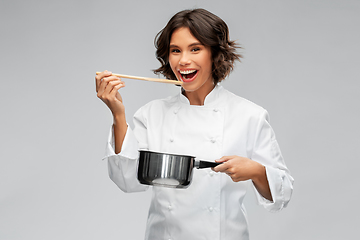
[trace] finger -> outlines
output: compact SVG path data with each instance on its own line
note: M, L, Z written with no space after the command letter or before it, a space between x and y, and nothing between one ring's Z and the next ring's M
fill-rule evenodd
M108 101L106 100L109 99L110 95L110 93L112 90L114 86L122 82L119 80L115 80L108 83L103 80L102 81L99 87L97 94L98 98L99 98L104 101ZM117 81L117 84L116 83L116 81Z
M225 173L231 177L232 177L237 173L235 173L233 168L229 168L223 173Z
M119 90L124 87L125 87L125 83L121 81L118 81L120 82L116 82L118 83L114 85L112 89L109 94L112 96L114 95L115 97L118 93L119 95L118 90ZM115 83L115 81L113 82Z
M118 77L113 75L109 75L111 76L104 76L100 81L100 85L104 84L104 86L105 86L111 82L112 81L122 80Z
M106 70L100 73L95 76L96 89L98 92L98 89L102 79L105 77L111 76L112 74L112 72Z
M105 86L103 94L106 95L112 96L113 94L115 97L116 92L123 86L123 82L119 79L117 80L115 80L109 81L107 85Z
M107 70L105 71L100 73L95 76L96 91L98 92L99 88L103 78L107 76L110 76L111 74L111 72L108 72Z
M225 162L231 159L233 157L231 156L224 156L219 159L215 160L215 162L220 163Z
M113 75L112 74L112 72L107 70L104 71L99 73L96 73L96 74L95 78L98 79L102 79L104 77Z
M233 175L230 175L228 174L232 180L233 182L237 182L241 181L241 178L239 178Z
M109 83L111 88L111 89L106 92L109 93L111 90L113 86L113 84L110 84L112 81L119 81L119 80L121 81L122 80L118 77L111 75L112 76L105 77L101 79L99 85L98 89L98 93L102 94L107 91L105 89L108 87Z
M228 171L229 166L226 162L221 164L220 164L212 169L216 172L225 172L226 174L227 169Z

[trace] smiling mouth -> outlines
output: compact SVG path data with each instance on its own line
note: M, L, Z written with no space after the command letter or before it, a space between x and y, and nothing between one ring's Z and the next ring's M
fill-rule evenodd
M179 70L180 75L182 80L185 82L189 82L193 81L196 77L198 72L197 70Z

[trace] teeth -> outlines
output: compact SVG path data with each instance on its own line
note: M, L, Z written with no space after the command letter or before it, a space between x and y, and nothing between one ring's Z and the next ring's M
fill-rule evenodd
M194 72L197 70L180 70L179 72L182 74L189 74Z

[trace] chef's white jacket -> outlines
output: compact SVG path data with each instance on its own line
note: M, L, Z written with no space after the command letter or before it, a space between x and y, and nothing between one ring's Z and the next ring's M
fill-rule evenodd
M152 101L139 109L134 116L134 130L128 128L120 154L114 154L114 142L112 131L110 134L105 157L108 161L109 175L116 185L125 192L134 192L147 190L149 186L140 184L137 179L136 174L138 154L139 149L176 154L195 156L199 159L213 161L223 156L234 155L246 157L259 162L266 167L266 172L271 191L273 202L268 201L255 190L259 203L270 211L279 211L287 205L291 197L293 180L285 164L273 131L269 123L268 113L261 107L226 90L218 84L207 96L203 106L190 105L188 99L180 93L175 96L164 99ZM153 191L149 212L145 239L150 240L170 239L175 240L203 240L208 239L235 240L247 240L249 236L245 209L243 205L243 200L248 189L247 185L250 181L234 183L229 176L223 173L216 173L210 169L194 169L192 182L187 189L176 189L161 187L152 187Z

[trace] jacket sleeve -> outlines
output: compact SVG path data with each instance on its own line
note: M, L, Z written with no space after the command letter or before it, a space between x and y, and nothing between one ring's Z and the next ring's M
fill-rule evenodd
M253 149L252 160L257 161L265 166L268 180L273 201L269 201L260 195L254 185L255 192L257 197L258 203L268 210L274 212L279 211L285 207L286 207L291 197L293 189L293 184L294 180L286 166L283 158L273 130L269 123L269 114L264 110L259 119L256 132L256 136Z
M122 147L120 154L115 154L114 147L114 139L113 126L111 128L106 148L105 156L103 159L108 159L108 170L110 178L122 191L127 192L136 192L148 190L148 186L140 184L137 178L137 170L139 143L132 129L128 125L128 127ZM140 120L133 120L136 124L135 128L140 129L141 134L146 134L146 130ZM142 139L146 139L146 136L139 137Z

